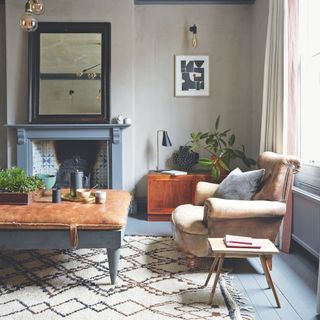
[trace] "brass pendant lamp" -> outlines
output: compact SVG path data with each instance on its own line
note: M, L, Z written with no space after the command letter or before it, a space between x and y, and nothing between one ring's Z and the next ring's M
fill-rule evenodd
M42 1L43 0L27 0L26 4L25 5L25 12L21 18L20 21L20 25L23 30L28 32L32 32L36 30L38 26L38 22L34 15L39 15L43 13L44 11L44 5Z

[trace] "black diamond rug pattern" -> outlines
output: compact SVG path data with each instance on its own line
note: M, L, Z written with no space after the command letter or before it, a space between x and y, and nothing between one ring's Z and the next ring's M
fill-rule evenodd
M229 276L225 275L221 277L214 299L214 306L209 306L208 301L211 288L202 288L210 265L209 260L199 269L194 272L189 271L186 265L184 256L178 251L171 237L134 236L127 236L124 241L124 245L121 251L120 267L116 285L111 285L107 260L106 249L52 250L0 251L0 319L21 319L25 320L52 319L71 319L150 320L183 319L187 320L224 319L253 319L253 315L246 306L239 292L232 286L232 282Z

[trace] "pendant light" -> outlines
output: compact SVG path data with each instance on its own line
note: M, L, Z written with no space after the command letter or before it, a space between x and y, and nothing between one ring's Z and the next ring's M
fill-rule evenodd
M21 17L20 21L20 25L23 30L28 32L32 32L36 30L38 26L38 22L36 18L33 16L32 9L32 4L33 4L31 0L27 0L26 4L25 5L25 12L23 16Z
M44 5L42 1L43 0L33 0L32 7L32 12L37 15L39 15L43 14L44 10Z

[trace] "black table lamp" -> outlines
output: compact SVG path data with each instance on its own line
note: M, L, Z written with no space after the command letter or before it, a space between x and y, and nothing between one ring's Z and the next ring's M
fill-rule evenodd
M162 141L162 146L168 147L173 145L172 144L168 135L168 132L165 130L158 130L157 133L157 165L156 170L159 171L160 171L159 168L159 133L163 132Z

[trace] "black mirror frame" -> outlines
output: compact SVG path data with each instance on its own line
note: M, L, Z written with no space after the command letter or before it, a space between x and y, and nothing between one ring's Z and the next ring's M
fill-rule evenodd
M39 22L38 29L34 32L29 33L28 44L28 65L29 81L28 92L29 114L29 123L103 123L109 123L110 119L110 82L111 60L111 24L107 22L89 23L91 22ZM101 78L101 114L85 114L63 115L43 115L39 114L39 93L40 71L40 33L99 33L102 35Z

